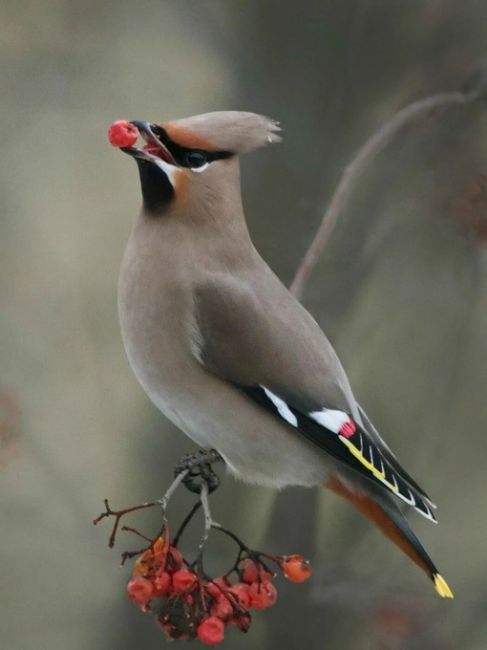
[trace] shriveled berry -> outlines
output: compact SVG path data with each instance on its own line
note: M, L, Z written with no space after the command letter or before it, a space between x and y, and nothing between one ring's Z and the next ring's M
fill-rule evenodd
M150 573L151 567L150 562L145 559L141 555L135 562L132 574L133 578L140 577L146 577Z
M126 120L118 120L109 127L108 134L108 138L111 145L117 147L130 147L134 145L138 137L138 132L136 127Z
M238 629L246 633L249 629L252 621L250 612L241 610L243 611L236 612L232 619L231 618L229 622L234 624Z
M277 590L271 582L266 581L264 582L257 582L250 585L249 589L250 607L257 609L264 609L273 606L277 599Z
M127 585L127 592L130 599L134 602L140 605L146 605L153 595L153 587L151 582L145 578L139 577L129 581Z
M157 619L157 623L164 632L168 640L186 640L190 637L185 633L180 631L177 627L172 624L168 622L163 620Z
M189 590L196 584L197 578L193 572L186 569L181 569L172 574L172 580L173 590L176 595Z
M210 616L199 625L197 631L197 635L200 641L208 645L216 645L222 642L224 638L224 622L215 616Z
M240 605L245 608L250 605L249 585L242 583L236 583L236 584L228 588L228 591L236 597Z
M304 559L304 557L300 555L292 555L283 557L280 564L285 577L289 579L290 581L298 583L306 581L311 576L312 570L308 561Z
M153 544L151 548L147 549L135 562L133 572L133 576L134 578L138 576L147 577L157 568L165 563L166 556L168 551L166 541L160 536Z
M234 610L230 602L227 598L223 597L218 599L216 603L212 606L210 611L211 615L216 617L224 621L228 621L233 616Z
M168 544L166 544L166 542L163 537L158 537L153 544L152 549L149 549L149 552L152 552L153 555L157 557L166 552Z

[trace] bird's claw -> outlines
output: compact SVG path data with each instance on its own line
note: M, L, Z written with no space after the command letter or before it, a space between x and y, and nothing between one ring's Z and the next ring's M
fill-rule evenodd
M198 450L197 452L183 456L175 467L174 471L175 477L185 471L188 472L182 482L188 490L196 494L200 494L202 485L206 484L209 493L214 492L219 486L220 482L219 478L212 468L212 463L224 460L216 450Z

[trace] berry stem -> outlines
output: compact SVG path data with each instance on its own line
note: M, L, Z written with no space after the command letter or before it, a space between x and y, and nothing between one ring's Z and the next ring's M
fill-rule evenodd
M150 538L144 535L139 531L135 528L124 525L121 528L122 531L131 532L135 534L139 537L151 543L151 545L154 541Z
M93 520L93 524L96 525L103 519L112 516L116 518L109 538L108 547L113 548L120 521L122 517L129 513L142 509L153 507L158 503L156 502L147 502L139 505L116 511L111 509L108 499L104 499L105 512L101 513L97 518Z
M177 475L166 492L161 499L157 500L157 502L160 506L163 514L163 518L164 522L167 522L166 512L168 504L173 495L176 491L183 480L185 479L189 472L188 468Z
M221 532L228 536L236 542L239 547L241 552L245 552L250 553L251 551L236 535L216 522L214 522L211 527L216 530Z
M208 485L204 482L201 487L200 498L200 502L202 506L204 515L204 530L199 545L196 560L196 565L200 574L203 574L203 553L210 534L211 529L220 525L213 521L209 504L209 500L208 496L209 492Z
M201 506L201 501L197 501L182 522L172 542L172 546L177 547L179 541L187 526L190 522L195 514Z

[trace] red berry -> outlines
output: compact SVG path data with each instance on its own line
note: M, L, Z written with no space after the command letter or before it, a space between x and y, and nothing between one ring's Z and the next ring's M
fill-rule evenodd
M265 582L257 582L252 584L249 589L250 607L257 609L264 609L273 606L277 599L277 591L273 584L267 581Z
M248 558L243 561L241 571L241 580L247 584L251 584L257 581L259 574L259 569L255 561L249 558Z
M224 637L224 622L215 616L211 616L206 619L198 626L197 635L200 641L208 645L216 645L222 642Z
M259 577L260 581L267 582L271 580L275 575L266 570L262 565L259 570Z
M134 602L140 605L146 605L153 595L153 587L151 582L145 578L139 577L129 581L127 585L127 592L130 599Z
M229 586L230 586L226 579L222 577L218 577L214 579L213 582L214 583L224 590L228 590Z
M173 574L172 578L173 590L175 594L179 594L183 592L188 591L196 584L197 578L193 572L186 569L180 569Z
M225 597L225 592L228 591L230 585L221 577L219 577L210 582L206 586L206 590L217 600Z
M216 617L224 621L228 621L233 615L234 611L232 606L228 599L224 597L222 597L213 605L210 611L211 615Z
M171 578L169 574L165 571L159 570L156 574L152 582L154 589L154 595L159 597L165 595L169 592L171 585Z
M306 581L311 575L312 570L308 561L304 559L304 557L300 555L290 555L282 558L281 563L280 563L285 577L289 579L290 581L298 583Z
M169 573L179 570L183 565L184 561L183 557L181 553L178 549L174 547L170 547L168 557L168 561L166 569Z
M223 597L224 595L220 589L214 584L211 582L206 585L206 590L211 596L217 600Z
M250 605L249 585L242 583L236 583L236 584L228 588L228 591L236 597L240 605L245 608Z
M134 145L138 136L137 128L132 124L126 120L118 120L109 127L108 134L108 138L111 145L117 147L130 147Z

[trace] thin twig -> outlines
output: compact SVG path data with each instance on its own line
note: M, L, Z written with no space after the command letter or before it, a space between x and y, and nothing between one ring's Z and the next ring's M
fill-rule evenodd
M192 519L194 515L199 509L202 506L201 501L197 501L181 523L179 528L176 534L173 539L172 544L173 547L177 547L179 541L185 529Z
M111 516L115 517L115 519L109 539L108 545L111 549L114 545L116 536L121 518L127 514L143 509L153 507L155 506L157 502L148 502L135 506L116 511L112 510L107 499L105 499L104 502L105 508L105 512L101 513L97 518L93 520L93 524L96 525L103 519Z
M128 526L125 525L121 527L121 531L128 532L130 532L147 541L151 544L153 543L153 539L150 538L143 534L135 528Z
M203 508L204 516L204 529L202 537L199 544L197 559L197 563L201 563L202 555L212 527L216 524L215 523L212 518L209 504L208 493L208 486L204 482L201 487L200 500Z
M239 547L241 552L250 552L250 550L234 533L227 529L216 523L213 523L212 528L221 532L229 537L234 540Z
M291 293L299 299L302 295L309 278L317 263L320 256L332 233L340 214L343 210L352 191L359 177L372 160L401 129L412 122L417 118L430 113L435 110L457 105L463 105L481 99L485 94L485 80L482 78L474 89L464 92L454 92L442 93L418 100L403 108L370 137L345 169L335 191L325 212L321 223L308 249L300 263L290 286Z
M190 471L188 468L177 475L164 495L161 499L157 500L157 502L161 507L162 512L164 521L166 521L166 512L168 504L171 498L181 483Z

